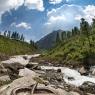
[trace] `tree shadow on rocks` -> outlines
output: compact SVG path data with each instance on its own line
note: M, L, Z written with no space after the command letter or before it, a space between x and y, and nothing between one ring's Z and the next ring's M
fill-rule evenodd
M83 59L83 65L86 70L90 70L90 67L94 65L95 65L95 53L88 53L86 52L84 56L85 56Z

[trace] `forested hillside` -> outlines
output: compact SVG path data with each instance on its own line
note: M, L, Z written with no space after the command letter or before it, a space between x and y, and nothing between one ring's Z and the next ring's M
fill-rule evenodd
M25 42L25 38L22 33L22 35L18 34L20 33L14 32L6 31L2 34L4 35L0 35L0 55L11 55L26 54L30 54L34 52L37 48L35 44L31 39L30 42L30 43Z
M44 58L48 58L48 60L57 61L57 62L65 64L84 63L84 61L85 61L87 65L87 60L90 60L90 58L92 62L90 63L95 63L94 61L95 57L95 19L92 20L93 22L92 21L91 25L84 19L82 17L80 24L80 28L75 27L71 30L73 31L66 31L62 32L61 37L60 38L58 33L56 39L56 41L57 45L56 43L56 47L49 51L44 57Z

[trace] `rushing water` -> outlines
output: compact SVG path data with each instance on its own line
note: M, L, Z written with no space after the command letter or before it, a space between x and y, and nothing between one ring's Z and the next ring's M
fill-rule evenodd
M55 69L53 70L61 69L62 73L63 73L65 82L69 84L71 84L77 86L77 87L82 85L83 83L88 81L89 82L95 83L95 78L92 78L88 76L83 76L76 70L70 69L66 67L55 67L45 66L41 66L41 69L44 69L42 70L47 69ZM69 79L72 78L72 80Z
M65 82L69 84L76 85L74 86L79 86L83 84L83 83L88 81L94 83L95 83L95 78L92 78L88 76L83 76L76 70L70 69L66 67L61 67L47 66L41 66L41 69L44 70L48 69L48 70L52 69L57 70L57 69L61 69L62 73L63 73ZM15 62L22 63L20 64L24 65L28 64L31 57L37 57L41 54L36 54L34 55L21 55L12 57L8 60L4 61L2 61L2 63L6 63L10 64ZM24 59L23 56L26 56L27 58L28 59ZM72 80L69 79L72 78Z

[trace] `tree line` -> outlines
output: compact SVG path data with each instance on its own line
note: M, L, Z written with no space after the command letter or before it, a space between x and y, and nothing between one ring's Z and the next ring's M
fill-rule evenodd
M1 35L10 39L16 39L14 40L24 41L25 39L25 38L22 33L21 36L18 32L14 32L8 31L7 30L3 32L3 34L0 33L0 35Z
M0 35L1 35L10 39L14 39L17 40L24 42L25 40L25 38L23 34L19 34L18 32L7 31L7 30L3 32L3 33L2 35L0 31ZM35 48L37 48L37 47L36 43L32 40L30 40L29 44Z
M92 23L90 24L83 18L81 18L80 24L80 28L76 27L76 26L70 31L65 31L61 32L61 35L58 31L56 37L56 43L60 43L59 42L68 40L70 38L78 35L79 36L83 36L87 37L89 44L90 47L91 45L89 36L95 33L95 18L92 19Z

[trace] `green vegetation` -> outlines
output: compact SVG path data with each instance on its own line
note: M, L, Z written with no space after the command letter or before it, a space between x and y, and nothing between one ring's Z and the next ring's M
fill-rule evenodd
M56 42L57 43L55 48L51 49L53 50L48 51L46 55L44 55L44 59L45 58L52 61L58 61L59 63L68 64L85 63L87 66L89 62L88 62L89 60L93 62L90 63L95 63L95 19L93 19L93 21L91 25L89 25L89 23L82 18L80 24L80 29L79 29L76 27L73 28L72 31L64 31L61 33L60 42L59 40L59 38L58 33L56 37L58 37L55 39L58 39Z
M32 45L24 41L24 38L22 34L20 38L20 35L15 32L13 32L12 36L10 36L11 37L13 38L9 38L9 36L7 36L3 35L4 36L0 35L0 53L1 57L3 55L12 55L25 54L30 54L34 52L37 48L35 44L32 44ZM16 36L13 36L13 34L16 34ZM4 34L6 34L5 32Z

